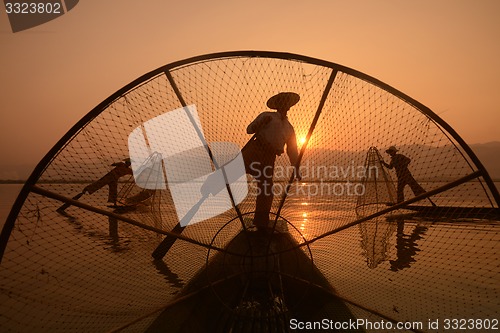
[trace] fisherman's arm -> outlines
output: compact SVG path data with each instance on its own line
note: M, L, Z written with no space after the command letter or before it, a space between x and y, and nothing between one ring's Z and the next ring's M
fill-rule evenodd
M294 168L294 172L295 178L301 180L301 176L300 171L296 164L298 160L298 151L296 137L295 132L293 131L288 140L286 144L286 150L291 164Z
M268 123L271 121L271 116L267 114L263 113L261 113L253 122L248 125L247 130L247 134L252 134L256 133L261 129Z

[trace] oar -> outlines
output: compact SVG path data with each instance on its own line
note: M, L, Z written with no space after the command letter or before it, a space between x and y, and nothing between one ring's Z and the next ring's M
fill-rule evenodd
M194 216L202 204L208 197L209 193L203 193L199 201L191 208L177 225L173 228L171 232L174 233L181 234L185 228L182 225L188 226L187 225ZM152 253L152 257L157 260L161 260L166 254L173 245L177 238L173 237L166 236L163 240ZM248 145L248 144L254 140L257 134L254 134L241 150L242 152ZM217 193L211 193L215 195Z
M56 210L57 212L62 214L66 212L63 211L72 205L70 203L66 203L62 205ZM72 198L73 200L77 200L86 192L82 192L76 195Z
M198 202L194 205L171 231L172 233L181 234L186 227L181 225L186 225L192 219L199 209L207 197L208 199L208 194L202 196ZM152 257L157 260L161 260L166 254L173 245L177 238L173 237L166 236L163 240L152 253Z

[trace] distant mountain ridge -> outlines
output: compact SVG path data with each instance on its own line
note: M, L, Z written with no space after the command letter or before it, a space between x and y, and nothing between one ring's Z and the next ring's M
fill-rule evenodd
M469 145L486 169L493 180L500 181L500 141L495 141L491 142L478 144L471 144ZM22 181L27 179L34 169L35 165L27 164L21 164L17 165L9 164L0 164L0 181ZM341 153L350 161L352 156L359 154L360 153L346 152Z
M500 180L500 141L495 141L482 144L473 144L469 145L488 172L490 176L493 180Z

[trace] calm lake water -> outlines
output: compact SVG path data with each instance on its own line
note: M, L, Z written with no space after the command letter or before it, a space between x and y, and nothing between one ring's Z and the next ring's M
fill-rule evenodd
M417 320L426 323L430 320L453 318L498 318L500 309L499 292L499 268L498 245L500 241L497 221L469 219L456 221L397 218L393 220L381 219L363 223L317 241L310 245L314 262L335 289L336 293L350 302L400 320ZM25 278L36 286L44 298L54 298L53 302L73 302L72 295L84 295L87 304L82 304L82 317L74 320L74 327L82 329L89 322L95 322L100 314L110 310L110 304L117 307L116 313L125 317L132 313L142 313L163 303L161 295L175 295L205 263L204 249L200 249L198 259L185 264L186 247L173 248L165 262L170 268L160 269L151 265L148 252L144 251L147 241L135 238L132 230L121 246L126 250L111 248L103 230L96 232L98 226L86 225L84 219L69 222L56 214L53 222L61 225L60 233L64 234L63 240L73 238L80 244L78 249L70 253L61 252L57 260L62 263L80 262L77 275L69 267L59 266L40 256L43 269L53 273L42 277L36 271L16 277L21 291ZM309 199L295 195L286 204L288 219L296 221L295 225L302 235L309 239L337 227L340 220L353 220L353 211L344 207L353 202L339 198L335 205L323 198ZM0 220L3 225L11 206L22 186L23 185L0 185ZM35 302L30 305L32 309L34 328L37 320L43 320L43 309ZM369 314L352 305L353 312L362 317ZM103 291L112 297L95 298ZM64 286L67 295L56 294ZM40 240L40 246L55 245ZM116 280L114 276L126 276L126 279ZM29 274L39 275L30 281ZM120 237L129 230L122 228ZM129 311L120 314L120 307ZM74 193L76 189L70 188L67 193ZM203 228L201 223L192 229ZM62 250L67 244L59 243ZM69 313L64 315L72 318L73 314ZM90 331L103 330L95 327ZM96 288L92 294L86 293Z
M3 226L13 204L23 185L21 184L0 184L0 231Z

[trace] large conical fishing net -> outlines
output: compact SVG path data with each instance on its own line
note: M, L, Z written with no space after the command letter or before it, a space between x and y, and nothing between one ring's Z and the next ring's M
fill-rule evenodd
M393 179L383 164L383 159L380 153L376 147L370 147L366 156L366 159L362 170L364 174L360 181L362 188L362 193L357 193L357 209L359 214L367 214L367 212L360 212L368 206L375 205L374 211L379 210L384 207L377 207L380 205L390 205L396 203L396 191Z
M197 57L162 67L137 79L101 103L70 130L42 160L20 194L1 234L0 307L0 331L55 332L159 331L164 332L232 332L288 331L295 324L328 319L338 323L359 320L366 322L358 330L376 330L381 321L395 325L404 321L409 331L432 331L427 322L455 318L490 320L493 325L499 309L498 204L500 195L480 162L454 130L423 105L370 76L336 64L290 54L258 52L235 52ZM286 152L276 157L273 179L274 189L268 229L256 228L253 222L258 186L250 174L233 182L222 172L228 185L206 195L197 179L237 160L238 152L252 138L246 127L267 108L266 101L280 91L300 94L300 101L289 110L288 119L295 129L302 181L296 181ZM395 169L386 168L392 158L384 152L391 146L412 161L407 168L424 193L405 185L402 201L395 198L399 180ZM129 156L135 173L115 174L98 186L94 184L119 164L126 169ZM144 147L139 161L130 156L131 145ZM155 261L151 255L166 238L167 246ZM154 120L171 119L152 126Z

